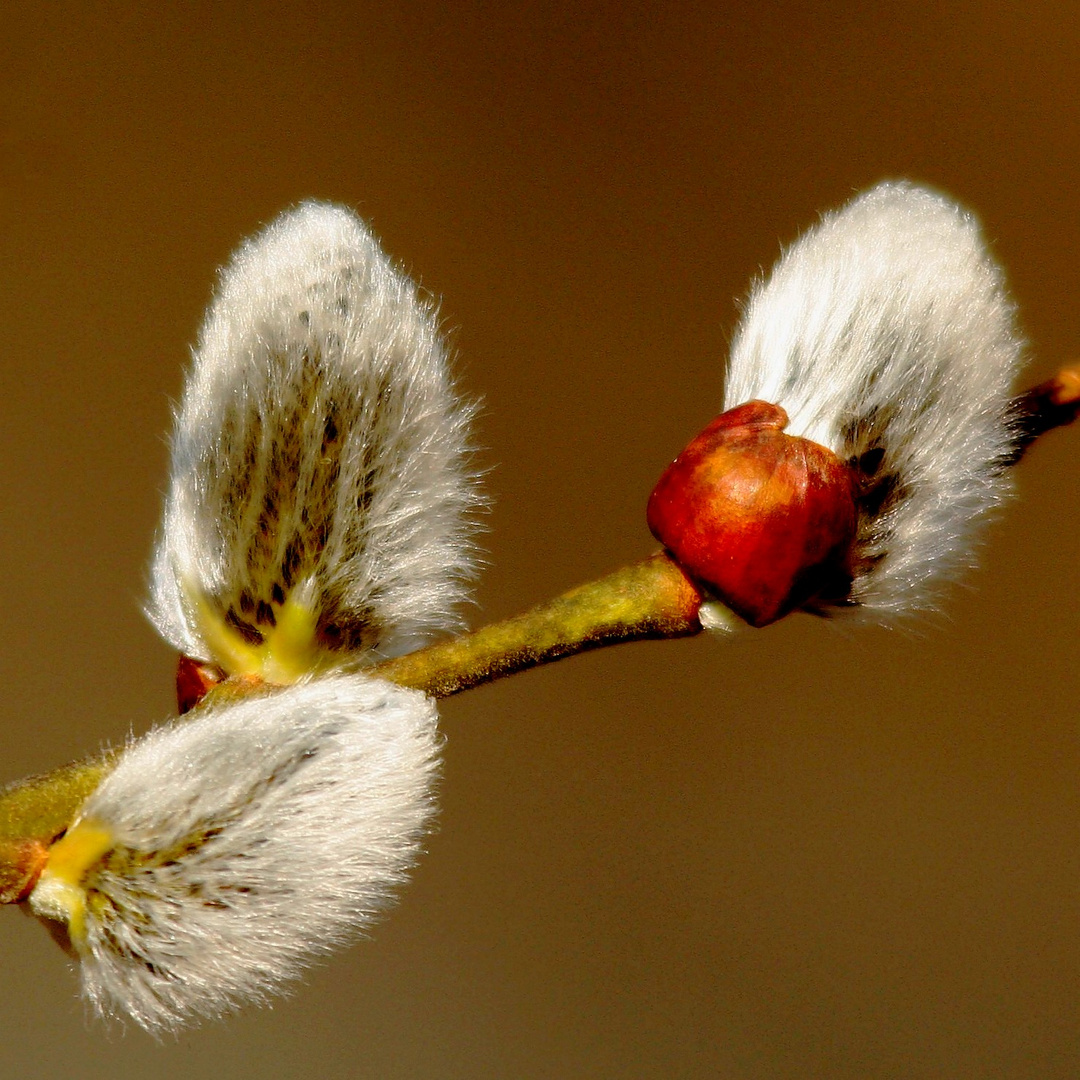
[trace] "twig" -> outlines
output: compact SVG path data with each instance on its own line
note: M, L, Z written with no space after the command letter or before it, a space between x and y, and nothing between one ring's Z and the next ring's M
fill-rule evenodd
M699 613L704 595L671 558L662 553L570 591L523 614L476 631L376 665L372 674L441 698L553 660L624 641L686 637L702 631ZM732 626L740 621L732 614Z
M1035 440L1052 429L1072 423L1080 414L1080 365L1062 369L1052 378L1013 399L1012 408L1016 431L1015 451L1005 463L1010 466L1020 460Z
M623 641L690 636L700 631L705 597L697 585L665 554L659 554L565 594L526 613L451 640L372 666L369 673L440 698L554 660ZM28 894L44 864L47 848L69 825L88 796L110 769L114 755L101 755L15 783L0 792L0 903L20 902ZM1006 464L1017 463L1035 440L1054 428L1072 423L1080 414L1080 368L1072 367L1013 399L1012 412L1017 433L1015 451ZM243 695L264 684L247 677L227 679L209 691L208 698ZM732 629L742 624L740 619L709 602L710 615Z

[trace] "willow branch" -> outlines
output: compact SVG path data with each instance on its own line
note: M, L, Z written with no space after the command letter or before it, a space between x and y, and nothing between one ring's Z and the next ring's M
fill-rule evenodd
M45 863L49 843L66 830L80 807L110 770L116 754L100 755L62 767L48 774L31 777L10 785L0 792L0 904L19 902L28 894Z
M1007 464L1014 464L1020 460L1034 441L1054 428L1072 423L1080 414L1080 365L1062 369L1051 379L1014 398L1011 411L1015 421L1015 453L1008 459Z
M375 665L372 674L440 698L567 656L626 641L688 637L702 630L698 615L704 595L671 558L662 553L570 591L523 614L451 640Z
M692 636L700 631L704 593L667 554L660 554L574 589L519 616L371 667L369 673L441 698L554 660L624 641ZM0 903L18 902L26 897L45 863L48 845L67 829L85 800L111 768L115 754L104 754L10 785L0 793ZM1016 464L1034 441L1052 429L1074 422L1080 414L1080 368L1072 367L1013 399L1012 408L1016 432L1016 450L1007 463ZM242 696L261 684L250 678L228 679L210 691L209 697ZM730 614L730 628L744 624Z

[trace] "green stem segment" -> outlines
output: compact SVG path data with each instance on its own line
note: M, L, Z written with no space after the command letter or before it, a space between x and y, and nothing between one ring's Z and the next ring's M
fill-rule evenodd
M703 600L702 593L667 555L659 554L568 592L521 615L374 666L372 674L441 699L513 673L596 648L625 641L691 636L702 629L698 616Z
M47 858L48 845L67 829L80 807L112 768L117 752L111 752L62 767L48 774L27 778L0 791L0 904L21 901L30 891Z
M623 641L689 636L703 629L698 617L703 595L670 558L661 554L620 570L600 580L575 589L520 616L375 666L369 673L441 698L494 679L580 652ZM20 902L29 894L47 859L49 845L68 828L87 798L109 772L118 754L114 752L72 764L46 775L29 778L0 791L0 903ZM209 692L215 700L244 695L267 685L251 678L231 678Z

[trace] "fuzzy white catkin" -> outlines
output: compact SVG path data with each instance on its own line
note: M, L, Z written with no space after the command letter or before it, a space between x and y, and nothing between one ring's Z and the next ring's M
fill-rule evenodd
M203 706L193 720L160 728L126 748L116 767L85 804L71 830L105 828L108 850L78 877L82 930L72 936L86 998L100 1014L131 1018L152 1032L176 1029L199 1018L216 1017L247 1002L262 1002L321 954L359 934L388 903L392 889L404 880L432 818L439 743L434 702L420 693L357 674L328 676L237 703ZM64 919L68 893L46 871L31 898L31 907L43 916Z
M352 212L334 205L309 201L284 214L239 249L225 270L205 321L176 419L169 490L151 575L150 617L164 637L182 653L235 670L228 657L217 655L208 622L219 623L249 645L260 645L287 600L310 613L319 648L340 659L371 649L387 656L409 651L434 633L460 624L455 612L472 572L471 515L480 501L468 463L468 423L472 410L455 394L433 306L419 298L412 282L392 265L365 224Z
M976 530L1009 490L1002 463L1010 448L1008 391L1020 360L1021 346L1001 271L989 255L974 218L943 196L902 181L880 184L825 218L787 250L767 280L754 289L732 347L724 408L756 398L779 404L790 414L789 432L821 443L855 466L859 479L859 522L850 604L876 618L887 618L933 604L938 586L970 562Z

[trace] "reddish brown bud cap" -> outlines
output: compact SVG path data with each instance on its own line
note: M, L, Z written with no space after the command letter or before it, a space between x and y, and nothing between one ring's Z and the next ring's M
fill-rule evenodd
M818 598L838 599L850 583L849 559L857 522L851 471L830 450L807 439L783 433L789 419L782 407L754 400L724 413L706 427L665 471L649 499L647 514L649 528L687 572L704 583L717 597L753 626L763 626Z
M225 678L225 672L214 664L199 662L181 653L178 661L176 683L178 711L182 715L194 708L210 690Z

